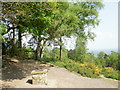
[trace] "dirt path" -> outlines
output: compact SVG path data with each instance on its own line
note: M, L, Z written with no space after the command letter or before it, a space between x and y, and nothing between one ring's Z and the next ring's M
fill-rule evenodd
M11 80L10 79L9 81L5 79L9 77L7 76L12 77L6 74L7 77L5 77L4 78L4 80L2 82L3 87L6 87L10 88L8 87L19 88L117 88L118 86L118 81L116 80L101 78L97 79L93 79L85 77L83 77L73 72L71 72L63 68L53 67L49 67L48 74L48 85L33 85L27 82L29 80L31 80L30 72L31 70L36 68L36 67L29 70L29 69L31 66L29 67L27 67L29 72L29 74L26 70L25 74L27 72L27 75L21 78L15 78ZM39 63L37 68L39 69L41 64ZM20 67L25 66L22 64L21 63ZM11 76L14 72L15 74L15 71L11 73ZM21 72L17 73L19 74ZM32 63L30 64L32 65ZM16 66L15 64L14 66ZM12 69L11 67L10 69ZM13 69L15 70L17 69ZM18 72L17 70L16 73L17 72ZM5 72L3 73L5 74Z
M8 87L21 88L42 88L40 87L45 88L117 88L118 86L118 82L114 80L106 79L93 79L85 77L80 76L74 73L68 71L68 70L61 68L53 67L49 69L48 76L48 83L47 87L46 85L33 85L29 83L26 82L31 79L31 76L29 76L20 80L21 79L16 79L11 81L3 82L3 85Z
M93 79L85 77L80 76L77 74L70 72L67 70L63 68L58 68L55 67L51 68L48 74L48 78L51 79L56 80L57 82L57 87L62 88L117 88L118 86L118 81L114 80L106 79Z

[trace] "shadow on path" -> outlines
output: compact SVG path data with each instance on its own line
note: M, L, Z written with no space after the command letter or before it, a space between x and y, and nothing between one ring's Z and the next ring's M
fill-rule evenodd
M9 80L20 79L20 80L26 77L26 76L30 76L31 75L31 71L33 70L48 69L52 66L45 66L48 64L44 64L38 61L32 60L21 60L19 63L9 62L6 63L6 68L5 66L2 70L2 80L9 81Z
M2 70L2 80L10 80L17 79L21 79L25 77L25 75L20 67L19 67L14 63L9 63L9 65L6 65L8 66L3 69Z

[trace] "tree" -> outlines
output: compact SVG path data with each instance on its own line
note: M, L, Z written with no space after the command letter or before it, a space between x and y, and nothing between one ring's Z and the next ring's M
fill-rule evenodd
M45 38L41 37L41 35L45 35L45 33L44 33L48 28L50 25L52 21L52 17L54 16L53 14L53 10L55 6L54 3L38 2L40 3L33 2L35 3L27 2L20 2L18 3L3 3L3 14L4 20L2 21L6 22L6 21L15 26L16 26L15 28L11 27L9 28L12 29L13 29L13 34L14 36L14 29L17 28L18 30L18 47L21 48L22 46L22 33L26 31L27 32L28 32L34 36L37 40L38 44L37 45L37 58L39 58L42 56L40 55L41 41Z
M84 58L87 50L86 48L87 40L90 39L94 40L95 34L89 30L91 29L89 28L93 28L99 24L99 20L97 19L98 17L98 10L100 10L103 6L104 5L100 2L84 2L80 3L76 3L74 4L75 8L71 7L73 8L73 10L79 18L78 21L79 19L79 24L78 22L79 28L78 26L77 30L74 30L75 36L77 37L76 41L76 45L75 50L71 51L73 54L75 53L75 55L73 55L72 59L73 57L73 59L82 61Z
M25 4L27 7L26 3L16 2L3 2L2 13L2 23L6 25L7 27L7 33L5 33L9 36L7 37L8 39L6 40L6 44L10 47L6 49L10 49L7 51L11 51L9 53L11 57L15 56L16 52L19 53L17 52L21 52L22 44L22 35L25 31L26 33L26 29L23 24L23 23L25 20Z
M80 45L79 46L79 50L80 48L82 49L78 51L80 52L81 50L83 53L83 50L85 54L86 50L86 46L85 46L88 38L89 39L94 39L95 36L94 33L90 32L89 28L87 32L86 31L85 32L86 28L93 26L91 27L94 27L99 24L99 22L97 18L98 18L98 10L100 10L103 6L104 5L100 2L95 3L97 2L85 2L80 3L77 3L71 4L69 8L69 12L71 16L68 17L75 18L72 20L74 20L73 24L72 22L66 33L64 33L64 35L69 36L74 34L77 36L75 37L79 37L77 39L76 45L78 50L78 46L77 44L81 44L79 43L78 42L79 39L81 43L82 42L80 47ZM70 22L66 23L69 25ZM71 22L71 19L70 20ZM78 52L77 53L78 55Z
M20 5L22 8L22 3L8 3L4 2L3 4L2 17L3 15L2 19L3 23L7 25L7 32L10 32L12 29L13 37L13 43L15 39L15 29L19 30L18 31L18 39L19 43L18 41L18 47L21 48L22 46L22 40L21 37L22 39L21 32L22 32L21 29L21 25L20 25L22 22L22 20L17 17L21 15L22 16L22 14L20 14L19 10L20 12Z
M106 55L106 53L104 52L100 52L98 55L98 59L104 59Z
M120 70L119 61L119 56L120 54L116 52L112 51L110 55L106 58L106 66L109 67L113 67L115 69Z
M41 57L43 56L42 53L47 40L45 39L47 38L43 38L46 36L46 32L50 26L53 18L54 16L54 11L53 11L55 7L55 3L49 3L43 2L45 3L39 3L35 4L38 5L34 7L37 7L33 10L35 10L35 12L33 15L31 12L32 16L30 14L30 20L29 18L28 25L29 23L30 21L31 23L31 25L29 25L31 27L28 27L30 34L31 32L33 36L36 37L37 41L38 42L36 51L37 53L37 59L43 58ZM43 43L41 46L41 42L43 41ZM43 35L44 37L41 36ZM42 9L39 9L40 8Z
M33 36L34 40L36 40L37 44L37 50L36 48L37 55L37 59L41 58L43 55L42 53L46 44L47 41L52 41L56 42L60 45L60 58L61 60L62 52L62 46L64 45L62 41L62 37L65 36L69 37L72 35L76 34L76 36L79 36L83 38L86 38L86 40L89 38L93 38L93 32L92 34L89 30L86 35L86 33L85 28L89 26L94 26L98 24L98 19L97 21L98 14L98 10L102 7L102 3L100 2L84 2L79 3L61 2L54 2L50 3L46 2L33 2L35 3L29 2L21 2L17 3L16 2L12 3L3 3L3 19L4 23L8 22L7 23L6 25L9 27L8 31L11 30L13 30L13 41L14 39L14 34L15 30L18 31L18 47L21 48L22 38L22 33L27 32ZM12 27L9 25L12 24Z
M74 57L71 59L83 62L84 61L87 50L86 47L86 40L83 40L85 39L81 37L77 37L75 49L72 51L72 54L74 54Z

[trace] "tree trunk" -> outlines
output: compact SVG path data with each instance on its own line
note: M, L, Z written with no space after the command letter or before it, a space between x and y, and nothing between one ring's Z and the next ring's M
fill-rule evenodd
M40 59L40 50L41 40L38 40L37 51L37 57L36 58L37 60Z
M47 40L46 39L43 43L40 53L40 58L43 58L43 53L45 46Z
M15 49L15 29L13 29L13 33L12 44L12 51L11 56L13 57L14 56L16 52L15 51L16 47Z
M60 56L59 60L62 60L62 45L60 44ZM60 38L60 43L62 42L62 38Z
M1 47L2 53L2 55L6 55L7 53L6 54L7 47L6 49L5 43L2 42L2 47L1 45L2 49Z
M13 29L13 43L15 46L15 29Z
M21 36L22 32L21 34L21 29L19 29L18 36L18 47L21 48L22 46L22 34Z

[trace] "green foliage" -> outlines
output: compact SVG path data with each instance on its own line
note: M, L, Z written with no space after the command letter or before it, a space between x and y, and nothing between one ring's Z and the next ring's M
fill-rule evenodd
M54 58L56 60L60 59L59 58L59 48L54 48L52 51L52 58Z
M0 40L4 41L5 43L5 39L4 39L3 35L7 33L6 31L7 27L5 24L0 23Z
M60 49L58 48L54 48L53 50L49 50L46 48L45 47L44 56L46 58L51 58L55 60L59 60L59 56L60 57L59 55L60 53ZM69 57L67 55L68 51L68 50L64 48L62 50L62 60L64 60Z
M93 54L89 53L86 53L83 59L84 63L85 62L95 63L96 59L96 58Z
M0 34L4 35L6 32L7 26L6 25L1 23L0 26Z
M93 69L92 69L88 67L84 67L80 69L78 73L79 73L83 76L89 77L92 78L97 78L98 76L97 75L92 72L94 72Z
M103 69L101 73L102 74L106 77L108 78L117 79L115 80L120 80L120 79L119 75L120 71L116 70L111 67L107 67L103 68Z
M20 59L35 59L35 54L34 50L33 50L30 48L21 48L17 49L19 48L14 48L14 56L10 56L13 57ZM12 48L7 50L8 55L13 55L12 52L13 54L13 49Z
M62 48L62 59L63 61L67 59L68 59L68 50L64 48Z
M101 51L98 55L97 60L95 60L99 63L97 64L102 66L102 68L103 68L101 73L105 76L105 77L114 79L118 80L119 79L119 75L118 74L120 69L118 55L119 57L119 53L115 52L110 53L112 54L106 55L106 53L102 52Z
M104 59L105 58L105 54L107 53L101 52L98 54L98 59Z
M3 5L3 22L11 24L15 26L19 30L21 34L25 32L31 33L38 43L43 40L53 40L57 38L57 39L63 37L61 36L66 36L70 37L72 35L77 34L77 35L82 37L83 38L93 38L93 33L89 31L87 35L85 32L85 30L84 32L86 25L87 27L92 26L96 26L98 23L97 16L98 18L98 10L102 8L102 4L101 2L97 3L91 2L74 3L68 2L50 2L52 3L46 2L20 2L8 3L4 2ZM22 37L19 33L19 44L21 41L21 37ZM48 38L43 38L46 36L48 36ZM61 40L60 43L62 43ZM36 48L39 49L41 48ZM36 50L39 51L41 50ZM41 52L42 54L42 51ZM39 53L38 54L39 56Z
M104 73L105 77L114 79L119 80L120 80L118 76L119 76L117 71L113 71L115 72ZM113 73L114 73L114 74L113 75Z
M70 50L68 54L69 58L77 61L80 61L81 63L86 62L95 63L96 59L96 57L91 53L87 53L87 50L86 45L87 41L83 38L79 37L77 37L76 44L76 46L74 50Z
M26 51L25 51L27 55L26 54L27 57L25 58L30 59L35 59L35 51L31 48L25 48Z
M107 54L103 52L100 52L97 56L97 61L96 59L97 63L98 63L103 67L107 66L106 65L106 62Z
M85 39L81 37L77 37L76 44L76 46L74 50L69 51L68 55L71 59L76 60L81 62L85 61L83 60L84 58L87 50L86 47L86 43Z
M47 48L45 48L44 53L43 59L44 58L51 58L52 54L52 51Z
M119 58L118 57L119 53L115 52L113 52L107 57L106 62L106 66L116 68L114 69L120 70L119 62Z
M118 57L119 59L118 55L119 57L119 53L115 52L111 52L111 54L107 55L106 53L102 52L101 51L98 55L97 60L96 58L97 64L98 62L101 66L102 64L102 67L112 67L117 70L120 70L119 61Z

